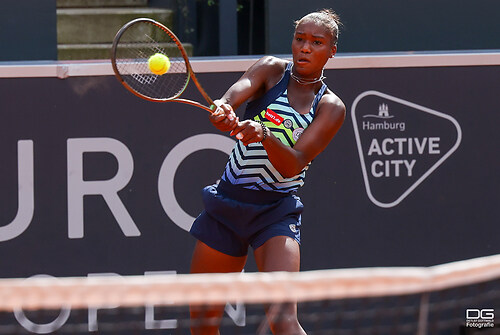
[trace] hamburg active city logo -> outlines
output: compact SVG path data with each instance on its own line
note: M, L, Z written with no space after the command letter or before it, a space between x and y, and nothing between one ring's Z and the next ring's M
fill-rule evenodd
M448 115L408 101L375 91L366 91L358 96L353 103L351 114L366 191L370 200L379 207L388 208L396 206L412 192L452 154L460 145L462 134L460 126L454 118Z

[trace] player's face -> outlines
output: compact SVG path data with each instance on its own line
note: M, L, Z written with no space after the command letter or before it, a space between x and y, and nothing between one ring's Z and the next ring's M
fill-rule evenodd
M294 72L304 77L318 77L329 58L333 56L336 51L336 47L332 42L332 36L328 29L323 25L310 20L305 20L297 25L292 43L292 49L294 68Z

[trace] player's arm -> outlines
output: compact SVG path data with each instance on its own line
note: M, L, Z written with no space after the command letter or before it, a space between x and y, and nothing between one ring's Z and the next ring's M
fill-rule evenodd
M248 145L249 143L262 141L264 147L268 154L269 159L273 165L282 176L286 178L292 177L300 173L308 163L312 161L316 156L324 150L340 128L345 118L345 107L341 100L332 93L324 95L318 106L314 120L306 129L292 148L286 145L268 131L266 139L262 140L264 136L262 127L257 123L250 121L242 121L231 133L242 141L244 145Z
M239 120L234 111L240 107L246 101L255 99L264 94L267 90L275 85L281 78L286 66L286 61L271 56L267 56L262 58L250 67L237 82L232 85L222 97L214 102L218 108L218 112L209 116L211 122L221 131L230 131L235 128Z

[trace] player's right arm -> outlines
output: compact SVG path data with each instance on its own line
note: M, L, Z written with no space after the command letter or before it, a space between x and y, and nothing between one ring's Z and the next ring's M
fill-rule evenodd
M232 131L237 125L239 120L234 111L240 107L246 101L256 99L264 94L272 87L278 83L284 72L287 62L278 58L270 56L266 56L260 59L247 70L238 81L231 86L222 97L214 102L218 108L218 112L211 114L209 118L213 125L221 131Z

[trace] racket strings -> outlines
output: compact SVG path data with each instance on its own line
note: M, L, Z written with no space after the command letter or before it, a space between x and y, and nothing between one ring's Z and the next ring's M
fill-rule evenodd
M153 99L162 100L168 100L179 96L184 90L187 85L189 77L185 61L179 48L173 39L161 28L153 24L146 22L139 22L130 26L124 31L116 45L116 53L115 57L117 70L124 81L129 87L138 93ZM170 67L167 73L163 75L156 75L151 72L148 65L148 58L156 53L160 53L169 57L170 63Z

